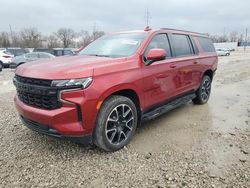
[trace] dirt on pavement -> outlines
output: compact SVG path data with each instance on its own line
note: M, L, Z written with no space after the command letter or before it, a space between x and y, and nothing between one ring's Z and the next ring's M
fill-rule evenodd
M130 144L122 150L112 153L106 153L93 146L86 147L73 143L59 140L38 134L23 126L14 107L13 100L15 92L12 82L14 71L5 68L0 74L0 187L124 187L250 187L250 52L233 52L231 56L219 58L218 70L214 79L211 98L206 105L193 105L191 102L168 113L154 120L142 124L137 130L136 134Z

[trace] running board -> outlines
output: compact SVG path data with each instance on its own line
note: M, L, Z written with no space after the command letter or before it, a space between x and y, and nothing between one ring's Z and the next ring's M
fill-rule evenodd
M159 116L176 108L180 106L185 104L196 97L196 94L189 94L182 97L176 99L172 101L171 101L164 105L154 109L150 111L145 113L142 117L142 121L146 121L154 119Z

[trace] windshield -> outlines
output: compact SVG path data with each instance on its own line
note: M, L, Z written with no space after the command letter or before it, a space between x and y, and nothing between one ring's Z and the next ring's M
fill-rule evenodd
M99 56L110 57L126 57L134 54L137 50L142 42L145 38L147 34L148 33L121 33L123 34L118 34L108 35L100 38L93 42L81 51L78 53L81 55Z

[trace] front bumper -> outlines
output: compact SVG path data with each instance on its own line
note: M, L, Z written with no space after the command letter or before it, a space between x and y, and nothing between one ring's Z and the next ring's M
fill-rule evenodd
M9 64L9 68L14 69L18 66L16 63L12 62Z
M88 144L92 142L92 136L91 134L87 135L79 136L68 136L62 135L56 130L51 128L50 126L41 124L37 122L35 122L26 118L22 116L20 116L21 119L24 125L28 127L28 128L32 130L40 133L43 134L57 138L65 140L67 140L83 144Z
M5 61L7 62L3 62L3 67L5 68L9 68L10 67L10 63L12 62L8 61Z
M36 107L30 106L24 103L16 96L14 99L16 108L21 117L21 119L26 126L31 129L44 134L55 137L74 141L82 143L87 143L91 142L93 127L89 125L87 120L92 116L85 116L84 121L78 118L83 114L79 114L79 106L72 104L65 104L60 108L52 110L41 109ZM75 95L80 92L75 91Z

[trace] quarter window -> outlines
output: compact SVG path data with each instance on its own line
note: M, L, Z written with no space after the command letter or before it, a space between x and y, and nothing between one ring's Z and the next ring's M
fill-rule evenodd
M193 55L193 49L192 51L190 41L187 35L176 34L172 34L173 47L175 52L175 55L176 57L180 56L184 56Z
M200 44L204 51L205 52L215 52L215 49L213 44L211 40L211 39L203 37L198 37L199 41Z

